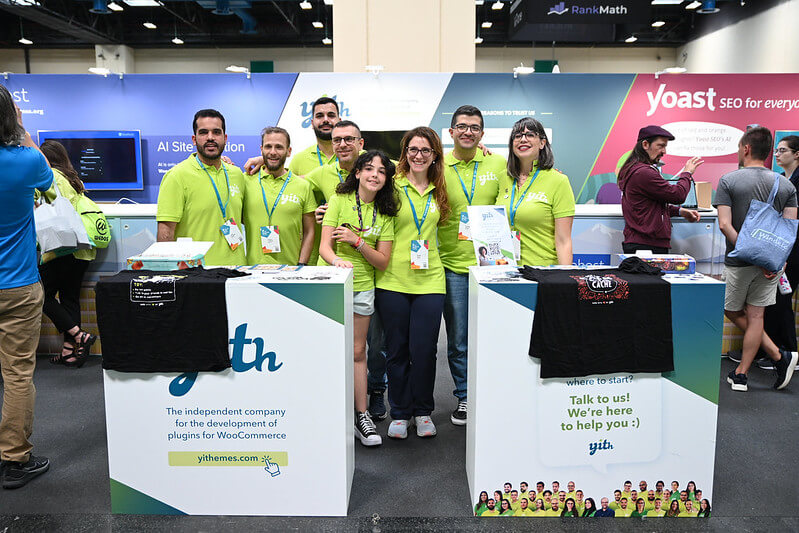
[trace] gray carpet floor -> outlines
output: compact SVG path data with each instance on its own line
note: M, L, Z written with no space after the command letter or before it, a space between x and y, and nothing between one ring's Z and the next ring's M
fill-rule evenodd
M111 516L101 365L99 358L92 358L82 370L50 365L44 357L39 359L36 374L37 397L34 441L36 452L51 458L52 470L18 491L0 491L0 533L23 531L224 531L236 530L317 531L491 530L604 531L799 531L799 424L799 378L784 391L772 390L773 373L753 368L748 393L732 393L724 378L734 364L723 359L722 368L713 509L713 519L699 521L593 521L589 524L568 519L547 519L501 522L472 518L465 469L465 428L451 425L448 414L456 407L444 344L440 342L434 419L439 435L433 439L420 439L412 435L404 442L385 439L382 447L369 449L356 445L356 468L348 517L323 519L299 518ZM378 424L383 434L388 422ZM310 493L296 497L315 497Z

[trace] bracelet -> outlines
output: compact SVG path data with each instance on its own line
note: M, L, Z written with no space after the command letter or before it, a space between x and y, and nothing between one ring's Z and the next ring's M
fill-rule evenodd
M356 250L357 251L362 253L362 250L366 243L365 240L361 239L361 241L359 245L355 248Z
M359 250L360 250L360 248L363 244L364 242L362 238L360 237L358 237L358 239L355 244L351 245L354 249Z
M343 260L339 257L335 257L337 258L334 258L331 264L331 266L335 266L335 264L337 261L341 261Z

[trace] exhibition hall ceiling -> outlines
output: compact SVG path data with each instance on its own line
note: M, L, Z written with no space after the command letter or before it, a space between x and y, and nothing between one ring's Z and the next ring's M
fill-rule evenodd
M122 44L137 48L152 48L176 46L199 47L251 47L260 46L325 47L333 41L333 0L0 0L0 47L77 48L97 44ZM584 0L475 0L477 41L479 47L549 45L652 46L678 46L701 35L743 19L786 0L640 0L618 0L611 2ZM712 8L718 11L712 14L699 13Z

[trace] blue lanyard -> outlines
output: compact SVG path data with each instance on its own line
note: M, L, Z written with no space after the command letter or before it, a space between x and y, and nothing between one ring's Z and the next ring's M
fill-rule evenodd
M479 162L475 161L472 182L471 191L471 195L467 192L465 184L462 179L457 169L457 162L453 167L459 180L468 203L468 205L471 205L474 197L475 192L476 180Z
M228 174L223 162L222 168L225 175L227 188L227 198L224 207L222 203L220 194L214 180L211 176L207 169L199 159L197 156L195 156L198 163L205 172L211 182L214 189L223 218L223 220L227 220L226 214L226 210L229 202L230 196L230 186Z
M516 187L515 182L512 186L511 198L510 207L510 222L511 226L514 226L515 217L519 206L525 197L529 189L539 173L541 169L537 169L534 175L529 181L527 186L514 206L514 200Z
M274 212L278 203L291 177L291 171L289 171L288 175L283 184L274 202L271 211L269 208L267 200L261 179L261 171L259 171L259 184L261 188L263 201L267 213L269 225L271 225L271 219Z
M322 159L321 156L322 151L317 144L317 154L318 158L319 166L324 166L325 164ZM336 159L337 161L337 156Z
M404 186L404 191L409 201L413 216L418 232L419 237L421 238L421 233L422 227L426 219L431 202L432 196L432 191L428 193L427 198L426 206L420 223L419 219L418 219L414 204L410 197L408 193L408 185Z
M343 178L341 173L339 169L337 167L336 172L337 172L340 183L342 183L344 182L344 178Z

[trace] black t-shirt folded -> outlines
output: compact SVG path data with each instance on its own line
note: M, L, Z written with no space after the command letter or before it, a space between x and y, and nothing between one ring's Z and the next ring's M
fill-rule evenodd
M671 314L670 284L660 277L649 274L623 272L615 268L591 270L579 269L547 270L527 268L522 269L523 277L539 282L529 355L541 359L541 378L574 377L625 372L661 372L674 370Z
M98 281L96 288L97 319L102 344L103 368L125 372L184 372L219 371L231 367L228 349L228 326L225 291L225 280L249 274L224 268L204 269L200 267L175 271L124 271Z

